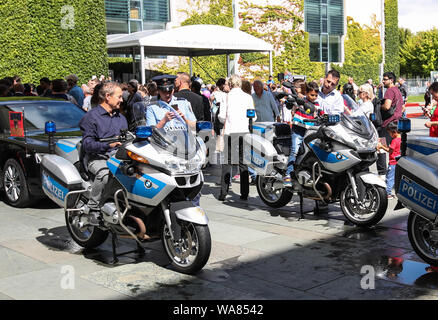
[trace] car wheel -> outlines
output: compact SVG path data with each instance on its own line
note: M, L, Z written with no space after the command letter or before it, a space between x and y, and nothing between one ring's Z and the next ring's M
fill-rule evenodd
M3 181L3 185L5 193L5 198L6 202L12 206L17 207L24 207L30 203L30 197L26 180L23 169L19 163L14 159L8 159L5 164L2 173Z

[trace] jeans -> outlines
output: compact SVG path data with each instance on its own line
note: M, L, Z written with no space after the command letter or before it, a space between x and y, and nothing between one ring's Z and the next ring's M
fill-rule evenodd
M392 190L394 186L395 177L395 173L396 165L389 165L388 167L388 171L386 175L386 181L387 187L386 191L388 195L392 194Z
M300 148L303 142L304 138L305 131L303 132L298 132L292 131L291 140L291 150L290 155L288 161L288 165L286 173L286 176L290 175L294 170L294 164Z

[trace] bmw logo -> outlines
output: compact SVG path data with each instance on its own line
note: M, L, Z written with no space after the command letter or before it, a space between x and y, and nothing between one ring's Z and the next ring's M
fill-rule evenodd
M343 159L343 155L340 153L338 153L337 152L336 157L338 160L342 160Z
M152 186L153 185L151 181L150 180L146 180L145 183L145 187L148 189L150 189Z

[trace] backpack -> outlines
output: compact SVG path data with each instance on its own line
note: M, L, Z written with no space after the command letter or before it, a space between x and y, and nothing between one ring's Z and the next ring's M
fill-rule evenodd
M382 100L377 98L374 98L372 102L374 107L374 113L376 116L376 120L374 121L372 121L375 127L377 128L381 127L383 121L382 120L381 108L382 104Z

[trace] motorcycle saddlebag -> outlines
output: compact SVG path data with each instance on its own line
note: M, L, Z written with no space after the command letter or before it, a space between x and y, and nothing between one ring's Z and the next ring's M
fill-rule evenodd
M50 155L46 155L42 158L41 167L42 187L45 194L52 200L60 206L64 208L64 201L68 192L82 189L82 179L76 168L72 163L65 159L56 155Z

